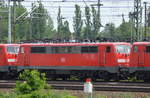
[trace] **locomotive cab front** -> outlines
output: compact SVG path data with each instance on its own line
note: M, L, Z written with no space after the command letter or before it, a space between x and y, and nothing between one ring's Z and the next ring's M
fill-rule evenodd
M128 70L129 64L130 52L131 48L130 44L120 44L115 46L117 59L118 68L120 68L118 70L120 79L127 79L129 74L129 68Z
M129 66L129 62L130 50L131 47L128 45L116 45L115 48L116 48L117 62L120 67L128 67Z

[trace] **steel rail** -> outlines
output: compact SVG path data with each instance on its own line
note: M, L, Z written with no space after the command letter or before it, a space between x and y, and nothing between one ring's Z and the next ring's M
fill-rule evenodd
M93 85L93 90L96 91L119 91L134 92L150 92L150 83L146 83L130 82L132 83L128 82L94 82ZM51 89L64 90L83 90L83 88L84 82L75 81L77 82L71 81L48 81L47 83L53 88ZM16 84L15 81L0 81L0 89L5 89L5 88L9 89L14 88Z

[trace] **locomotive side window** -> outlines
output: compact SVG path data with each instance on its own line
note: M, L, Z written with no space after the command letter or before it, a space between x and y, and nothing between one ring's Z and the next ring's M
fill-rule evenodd
M146 46L146 52L149 53L150 53L150 46Z
M31 47L31 53L46 53L46 47L40 46L36 47Z
M110 53L111 52L111 48L112 47L108 46L106 48L106 53Z
M82 47L81 48L81 53L97 53L98 51L98 47L96 46L84 46Z
M80 47L72 46L64 46L60 47L59 45L59 47L55 46L51 47L47 47L47 53L53 54L57 53L56 54L71 53L80 53Z
M88 47L86 46L82 47L81 48L81 53L88 53L89 51Z
M95 53L99 52L98 51L98 47L97 46L94 46L90 47L90 52Z
M54 53L58 53L59 48L57 47L51 47L51 52Z
M71 45L72 49L71 53L81 53L81 47L79 46L72 46Z
M51 52L47 52L50 53L68 53L68 48L66 47L51 47Z
M136 46L134 46L133 49L134 52L138 52L138 47Z
M21 53L24 53L24 47L21 47Z

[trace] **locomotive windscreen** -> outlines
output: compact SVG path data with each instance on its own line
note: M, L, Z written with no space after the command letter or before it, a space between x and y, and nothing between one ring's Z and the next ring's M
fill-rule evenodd
M128 53L126 54L130 53L130 51L131 47L127 45L116 45L116 49L117 53Z
M14 54L18 54L19 50L19 46L7 46L7 53Z

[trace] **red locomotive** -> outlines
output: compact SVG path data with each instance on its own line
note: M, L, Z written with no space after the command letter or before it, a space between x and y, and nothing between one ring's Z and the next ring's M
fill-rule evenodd
M5 73L9 72L9 67L14 64L17 60L17 56L19 51L19 45L15 44L0 44L0 75L1 77L5 75L2 74L7 74Z
M121 72L122 71L128 67L129 59L130 48L130 44L121 42L115 43L108 42L104 43L59 43L39 44L21 44L20 46L20 50L19 52L17 61L14 65L9 68L12 69L16 69L17 73L25 69L37 69L43 72L46 72L47 77L55 78L59 78L57 77L64 79L70 78L72 76L79 77L77 78L83 79L87 77L92 77L92 79L103 79L107 80L111 79L115 79Z
M149 60L150 56L150 42L135 42L132 47L130 61L130 65L129 70L130 68L130 73L138 79L141 80L141 79L145 81L150 81L150 58Z

